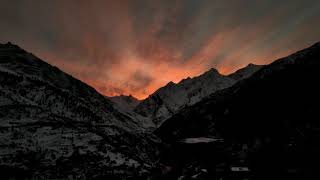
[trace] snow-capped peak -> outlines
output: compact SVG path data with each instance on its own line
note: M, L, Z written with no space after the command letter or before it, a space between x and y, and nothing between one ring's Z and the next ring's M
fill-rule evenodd
M212 68L206 72L199 76L192 78L189 77L180 81L180 82L176 84L172 82L170 82L165 86L159 89L154 93L144 100L134 109L136 113L149 118L153 120L158 125L162 123L163 121L177 112L183 107L192 105L198 102L202 99L211 94L219 90L232 86L236 82L241 79L248 76L259 69L260 66L253 65L249 65L249 66L240 70L229 76L225 76L219 73L218 69Z
M131 95L128 96L124 95L118 95L120 96L106 97L106 98L112 101L116 108L121 109L123 111L132 111L140 102L141 101Z

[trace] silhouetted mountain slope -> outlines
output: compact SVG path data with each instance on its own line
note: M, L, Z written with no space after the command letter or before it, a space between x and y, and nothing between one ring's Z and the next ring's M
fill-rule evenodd
M257 65L250 63L252 64L249 64L245 67L240 69L233 73L227 76L229 77L236 80L237 81L248 78L249 77L256 72L261 69L264 65Z
M0 44L0 166L1 178L5 179L10 178L55 179L77 178L84 179L97 179L101 178L122 179L147 176L154 165L158 142L152 135L143 133L143 129L131 118L115 109L110 101L105 98L91 87L68 75L15 45L9 44Z
M254 65L252 64L228 76L222 75L215 69L211 69L203 74L197 77L184 79L180 82L176 84L172 82L161 88L144 100L135 108L135 112L139 114L152 120L158 126L162 123L167 119L184 107L192 105L200 101L204 98L213 93L217 91L231 86L240 80L248 77L255 72L263 66Z
M278 60L266 66L247 79L240 81L231 87L217 92L193 106L183 109L165 122L154 132L165 141L170 144L170 152L176 152L181 146L176 144L183 138L212 137L224 139L224 143L212 145L215 149L210 151L200 146L193 147L203 156L207 157L205 162L199 155L192 160L185 162L178 159L169 161L168 157L175 159L177 153L164 156L163 161L190 173L195 173L197 168L206 168L210 176L217 177L217 169L224 167L223 172L236 164L242 166L248 166L254 179L313 179L318 173L318 163L320 159L320 116L319 111L320 93L320 42L306 49L284 58ZM197 164L195 168L185 168L189 165ZM186 154L185 149L179 153ZM208 158L216 154L213 159ZM229 172L230 177L234 172ZM188 159L186 156L181 159Z

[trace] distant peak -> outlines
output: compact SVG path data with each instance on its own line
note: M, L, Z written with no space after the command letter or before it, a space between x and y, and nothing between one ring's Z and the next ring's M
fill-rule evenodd
M188 77L186 78L181 80L178 84L188 81L193 78Z
M219 73L219 72L216 68L212 68L208 71L211 72Z
M221 75L219 71L217 69L213 68L210 69L206 72L202 75Z
M250 63L248 65L243 68L242 69L251 68L259 68L264 66L265 65L261 65ZM241 70L241 69L240 69L240 70Z
M155 94L156 94L162 91L162 90L166 90L165 89L174 87L174 86L177 84L171 81L169 82L164 86L155 91L153 94L149 95L149 97L154 95Z
M258 66L258 65L251 63L250 63L246 66L249 67L254 66Z
M167 86L171 85L175 85L176 84L172 81L170 81L167 85Z
M112 96L108 97L107 95L107 98L114 99L124 99L138 101L140 100L138 99L132 95L131 94L127 95L125 95L122 94L117 96Z
M118 96L123 97L124 97L136 99L137 98L132 95L133 94L125 95L122 94Z
M250 76L257 71L263 67L265 65L259 65L251 63L248 64L248 65L242 68L241 68L234 72L228 75L230 77L236 80L240 80L246 78Z
M130 93L128 97L133 100L139 101L140 100L131 94Z
M9 41L8 42L4 44L0 43L0 45L5 46L16 46Z
M192 78L188 76L187 78L183 79L184 80L188 80Z
M22 50L19 46L14 44L9 41L10 42L8 42L4 44L0 43L0 48L14 49L18 49Z

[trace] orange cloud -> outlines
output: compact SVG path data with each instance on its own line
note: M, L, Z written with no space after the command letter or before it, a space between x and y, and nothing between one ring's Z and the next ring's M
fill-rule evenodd
M270 1L264 0L255 2L246 0L241 1L223 1L201 0L193 1L171 0L146 0L88 1L84 0L72 1L40 1L33 4L26 0L4 2L6 8L0 11L0 24L1 28L0 39L15 42L35 54L94 87L104 95L111 96L122 94L135 96L141 99L145 98L160 87L166 85L169 81L178 82L184 78L197 76L213 67L218 69L222 74L227 74L249 63L264 64L302 48L320 39L320 30L318 23L320 16L320 3L312 0L300 1L284 0L275 4ZM18 13L14 13L17 7L23 7Z

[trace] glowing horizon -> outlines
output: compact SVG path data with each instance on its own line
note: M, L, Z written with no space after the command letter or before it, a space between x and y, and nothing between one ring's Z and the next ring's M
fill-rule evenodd
M227 74L245 66L250 63L259 64L267 64L274 60L306 47L320 40L320 27L318 23L320 16L320 2L309 0L285 0L280 2L273 0L254 1L250 0L232 0L228 1L214 0L139 0L135 1L125 0L90 1L80 0L61 1L63 0L49 1L37 0L33 3L27 0L5 0L0 7L0 40L13 42L77 78L87 83L106 96L125 95L131 95L142 100L159 88L171 81L178 82L185 78L197 76L212 68L218 69L220 73Z

